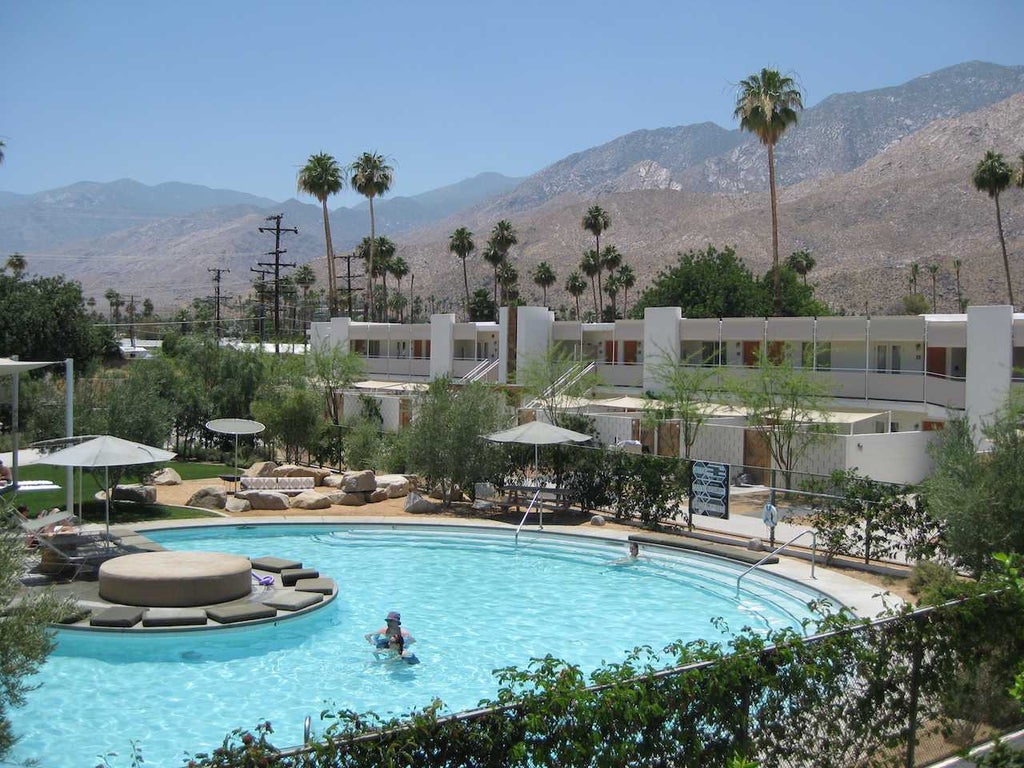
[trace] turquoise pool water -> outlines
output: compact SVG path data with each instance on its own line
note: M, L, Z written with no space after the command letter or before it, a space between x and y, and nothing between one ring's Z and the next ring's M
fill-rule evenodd
M806 604L822 595L757 572L746 578L740 600L735 597L735 578L745 568L713 558L644 547L642 560L624 567L610 563L625 554L624 543L530 533L521 535L518 548L507 531L389 526L315 526L271 525L153 532L150 537L170 548L296 558L337 580L341 592L333 604L310 615L262 627L175 633L163 636L58 632L58 648L35 680L42 686L30 694L27 706L12 713L15 731L24 737L11 756L58 768L97 765L104 754L112 766L128 765L134 743L149 766L180 765L184 756L216 746L231 729L270 720L278 746L300 744L304 719L311 715L317 730L320 711L348 709L400 715L440 697L453 712L473 706L496 691L492 670L550 654L590 669L619 660L633 647L722 636L710 621L720 616L732 631L748 625L758 630L796 625L810 614ZM400 610L421 663L414 666L377 660L362 635L381 626L389 610Z

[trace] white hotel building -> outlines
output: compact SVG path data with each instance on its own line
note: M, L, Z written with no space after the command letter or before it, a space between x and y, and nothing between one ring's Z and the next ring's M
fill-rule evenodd
M423 324L362 323L342 317L311 325L310 343L338 345L363 356L368 380L359 387L379 400L386 427L396 429L411 417L411 385L447 375L453 379L514 383L515 366L555 345L592 368L604 382L594 400L579 407L594 420L602 440L609 444L639 438L652 452L679 456L678 425L664 424L655 429L646 428L638 395L657 391L656 369L664 358L704 360L727 376L742 376L753 364L760 350L776 354L788 349L795 367L805 367L826 384L832 395L830 420L836 432L823 438L801 459L799 471L824 474L834 469L851 469L887 482L916 482L927 475L931 465L925 448L950 415L966 414L977 428L1003 405L1016 382L1014 369L1024 368L1024 314L1014 314L1009 306L970 307L966 314L877 317L827 317L689 319L676 307L647 308L644 319L599 323L556 321L552 312L542 307L501 308L498 322L457 322L453 314L438 314ZM740 413L713 417L700 431L690 457L744 466L767 466L766 456ZM356 413L359 399L346 396L345 413Z

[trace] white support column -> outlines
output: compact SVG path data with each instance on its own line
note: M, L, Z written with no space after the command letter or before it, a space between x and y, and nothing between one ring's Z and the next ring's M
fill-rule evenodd
M644 338L643 387L645 391L658 389L658 384L657 371L661 364L678 362L681 348L681 307L646 307L644 318Z
M430 319L430 376L431 380L447 376L452 376L454 371L454 345L455 313L432 315Z
M967 352L965 405L969 422L980 445L983 439L979 430L986 424L990 423L995 413L1006 404L1010 391L1012 375L1013 335L1013 307L1004 306L970 306L967 312Z

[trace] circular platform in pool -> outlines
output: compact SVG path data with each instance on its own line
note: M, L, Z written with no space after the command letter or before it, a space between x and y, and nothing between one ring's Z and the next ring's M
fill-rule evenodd
M209 552L175 551L161 551L134 554L117 557L102 564L99 571L99 594L104 600L124 605L155 607L185 607L217 604L244 597L251 592L251 564L248 558L237 555Z

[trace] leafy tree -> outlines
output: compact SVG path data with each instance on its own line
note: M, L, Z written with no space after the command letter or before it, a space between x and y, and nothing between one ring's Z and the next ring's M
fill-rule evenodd
M86 311L80 284L68 281L62 277L39 277L27 280L0 273L0 349L6 355L17 355L24 360L61 360L74 357L79 373L88 369L103 355L115 352L116 347L109 329L97 327Z
M656 413L657 419L671 419L679 421L684 459L690 459L692 448L702 427L713 414L714 408L710 401L711 393L717 389L716 375L718 370L707 361L696 358L684 359L670 354L663 357L655 366L653 376L656 383L655 395L663 405Z
M763 352L759 353L752 375L729 383L728 392L746 412L748 426L762 436L773 461L783 473L787 489L792 487L792 474L798 462L815 444L818 439L831 431L828 413L824 407L831 390L828 383L802 369L795 368L788 358L788 346L777 361Z
M461 259L464 281L465 295L466 299L465 306L466 315L468 316L469 312L470 297L468 283L468 277L466 261L469 256L475 249L475 244L472 238L472 233L467 227L458 227L451 235L449 239L449 252L456 254Z
M1024 437L1018 428L1024 415L1024 404L1019 397L1013 397L991 422L982 429L982 436L991 444L987 453L978 453L975 435L966 419L961 417L949 420L930 448L935 470L922 485L930 513L945 525L945 549L961 565L977 576L994 568L993 553L1024 554Z
M611 220L607 212L598 205L593 205L586 212L581 222L582 228L590 232L595 238L595 247L594 251L598 256L599 261L596 273L596 289L595 296L604 294L601 283L601 270L605 268L600 262L601 247L600 242L601 234L611 226ZM601 313L599 308L595 307L595 315L600 320Z
M929 305L926 298L921 293L912 293L904 296L902 302L903 313L909 315L926 314L929 310Z
M816 262L809 250L801 250L793 252L788 258L785 265L800 275L805 285L807 274L816 266Z
M483 321L496 321L498 309L496 303L491 297L490 293L485 288L481 288L474 291L469 307L469 319L474 322Z
M1008 292L1008 299L1011 306L1015 306L1009 265L1001 216L1001 211L999 199L1000 195L1011 183L1013 176L1013 171L1005 160L1002 154L989 150L976 167L972 176L972 182L976 190L986 193L995 202L997 225Z
M541 353L529 356L517 369L516 378L527 400L541 409L549 423L570 428L566 420L577 410L571 406L575 399L589 396L596 387L601 385L602 380L597 373L579 374L585 368L568 350L556 345L550 345Z
M312 347L306 357L307 375L309 383L322 399L324 410L333 424L340 425L343 417L342 398L344 390L360 377L363 371L363 359L359 354L344 350L340 347L321 344Z
M738 87L734 116L740 120L740 128L756 135L762 145L766 147L768 158L772 229L772 263L775 270L774 303L776 316L781 312L780 265L778 242L777 202L775 172L774 148L788 127L796 123L798 111L803 109L802 96L793 79L773 69L763 68L760 73L756 73L741 81Z
M328 283L328 302L332 313L337 310L335 263L327 202L328 198L342 190L345 179L341 168L334 157L324 152L310 155L306 165L299 172L297 183L298 191L311 195L321 203L324 228ZM348 314L352 315L351 296L349 296Z
M533 273L533 280L535 284L541 287L543 294L542 303L547 306L547 289L556 283L557 278L555 273L549 264L545 261L538 264Z
M680 306L685 317L749 317L764 316L762 296L756 280L750 271L736 255L731 246L719 251L712 245L701 251L692 250L680 255L676 265L660 272L638 300L634 313L641 316L646 306Z
M16 279L20 279L27 266L27 262L25 257L22 254L15 252L8 257L6 264L7 268L11 270L15 278Z
M119 384L110 388L106 398L107 424L105 432L121 438L159 447L169 443L175 416L174 405L167 393L171 379L169 366L162 365L160 360L152 360L143 365L132 366L127 377Z
M445 505L450 506L456 486L470 490L474 483L490 477L500 457L497 448L480 437L501 428L507 413L501 395L478 381L457 389L448 378L442 377L431 382L427 390L416 400L416 417L407 429L406 457L410 469L426 477L429 483L440 486Z
M352 188L368 199L370 216L370 249L367 274L372 276L374 272L374 262L376 258L377 244L375 228L374 199L384 195L389 191L393 181L393 168L382 154L368 152L364 152L349 166L350 180ZM372 277L367 281L368 293L368 303L372 310L374 306L373 282Z
M590 280L594 303L595 320L600 321L601 314L598 300L597 287L597 280L602 268L599 252L595 250L586 250L580 264L580 269Z
M257 419L266 425L266 438L272 441L279 441L284 446L286 461L297 461L303 450L311 452L316 449L318 433L321 422L321 403L315 393L300 386L284 386L263 393L253 404L253 411Z
M4 757L13 746L18 737L13 730L8 717L10 709L24 705L26 694L37 686L31 677L39 670L56 643L49 625L72 613L72 607L67 601L59 599L52 593L39 590L25 590L20 580L26 571L24 534L20 529L0 528L0 604L4 605L4 617L0 624L0 646L3 650L3 662L0 666L0 758Z
M578 270L574 270L567 279L565 287L566 291L572 296L575 302L575 316L576 320L581 320L580 303L580 298L586 290L586 283Z

